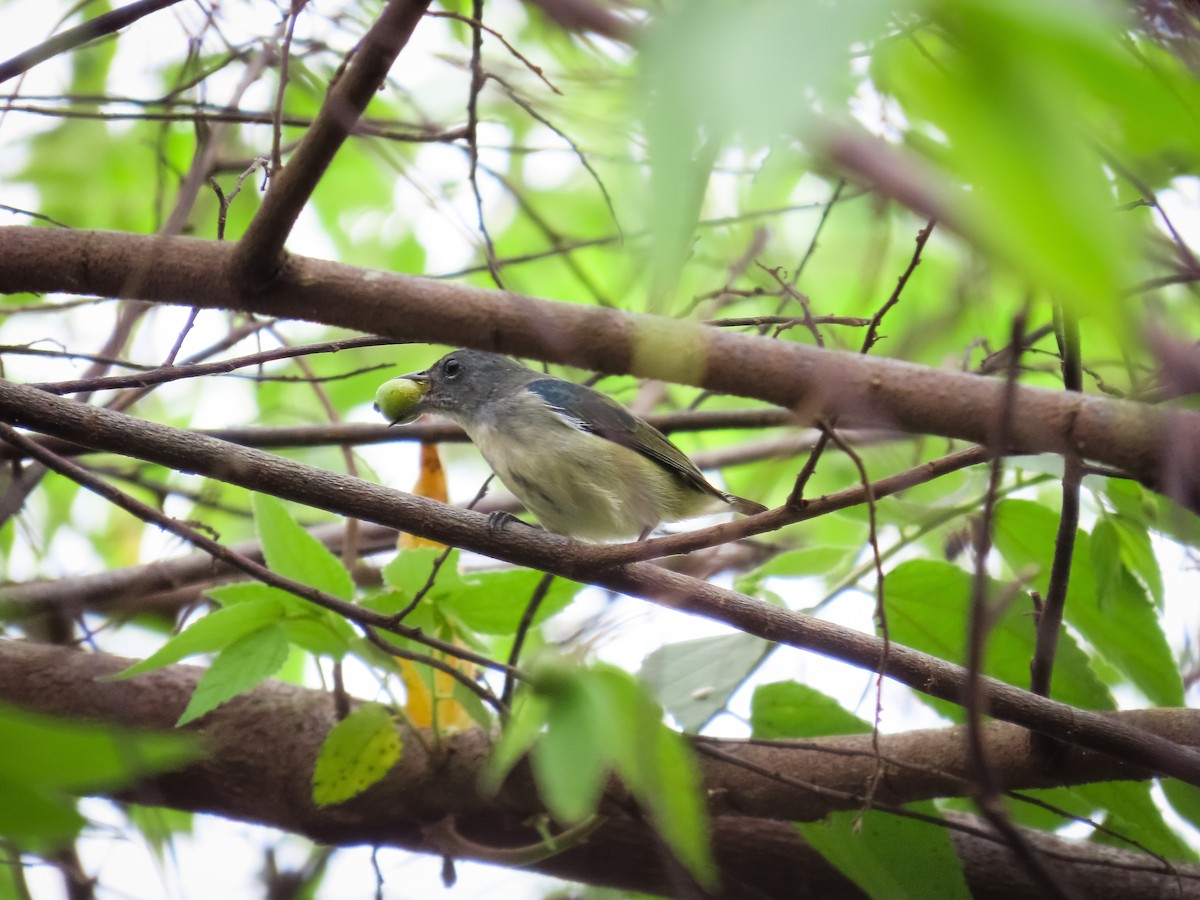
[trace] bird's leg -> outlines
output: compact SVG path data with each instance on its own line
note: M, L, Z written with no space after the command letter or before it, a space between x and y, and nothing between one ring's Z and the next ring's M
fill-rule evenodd
M497 510L488 514L488 525L490 533L495 536L503 529L505 525L511 522L518 523L527 527L542 530L539 526L533 525L524 521L518 517L504 510Z

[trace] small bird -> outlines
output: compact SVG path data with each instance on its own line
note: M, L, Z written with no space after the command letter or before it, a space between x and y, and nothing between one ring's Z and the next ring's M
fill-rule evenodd
M765 511L765 506L724 492L707 481L697 467L663 434L602 392L536 371L497 354L465 349L447 354L427 370L389 381L380 388L375 406L393 423L410 420L425 410L443 413L461 426L502 481L547 530L593 542L644 537L658 525L728 509L747 515Z

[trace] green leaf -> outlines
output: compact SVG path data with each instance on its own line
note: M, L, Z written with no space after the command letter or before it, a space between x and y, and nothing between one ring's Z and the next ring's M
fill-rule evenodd
M464 707L467 713L476 724L489 731L494 727L495 720L490 710L477 694L455 679L452 688L452 696L454 700Z
M1097 603L1103 608L1106 604L1109 596L1120 579L1122 566L1119 544L1120 540L1116 527L1109 518L1103 518L1095 525L1089 545L1093 577L1097 590Z
M320 807L342 802L358 795L383 778L400 758L402 747L400 735L392 715L386 707L376 703L368 703L361 706L332 728L322 746L313 772L313 800Z
M354 589L351 575L333 553L294 520L280 501L267 495L257 493L252 496L255 522L267 564L272 571L344 600L352 600Z
M799 738L870 732L872 725L846 710L834 699L812 688L794 681L789 681L760 685L754 692L751 707L751 721L754 737L761 739Z
M518 703L483 775L484 790L494 793L523 753L530 749L532 770L542 799L555 816L569 822L580 822L596 811L607 775L616 773L643 807L670 848L702 884L712 885L715 877L710 853L707 814L698 770L686 740L663 724L660 710L631 675L610 665L579 668L559 658L541 659L533 672L532 684L518 695Z
M930 897L969 900L970 895L947 828L874 810L833 813L821 822L796 824L808 844L871 897L920 900ZM938 811L932 802L906 805L911 810L937 818Z
M49 796L27 784L0 777L0 795L5 799L0 805L0 835L12 839L27 847L48 851L74 838L85 824L84 818L74 809L74 798Z
M481 790L490 795L498 793L504 780L513 768L534 744L546 722L550 709L550 700L533 690L526 689L518 692L509 719L504 728L481 775Z
M964 664L972 576L951 564L917 559L901 564L885 577L885 591L890 639L959 664ZM1004 611L988 635L983 673L1023 688L1029 687L1029 662L1033 656L1035 641L1034 624L1027 598L1019 595ZM1086 709L1115 709L1113 699L1088 664L1088 660L1067 631L1060 634L1052 691L1056 700ZM922 696L922 700L956 721L962 721L962 707ZM1002 586L989 580L988 597L1002 596Z
M182 735L149 734L88 722L44 716L0 705L0 798L0 833L36 850L48 850L75 835L84 821L74 810L74 799L67 794L104 791L119 788L140 776L179 767L197 757L194 741Z
M1197 854L1164 819L1162 810L1153 797L1150 782L1114 781L1079 786L1073 790L1108 813L1103 817L1103 824L1121 836L1132 836L1149 851L1173 859L1195 862L1199 858ZM1127 843L1112 835L1097 831L1091 837L1092 841L1118 847L1128 847Z
M853 547L825 546L814 546L784 552L770 559L757 570L757 574L765 577L776 576L789 577L826 576L833 572L837 572L851 564L861 551L861 544Z
M1154 81L1151 68L1140 64L1121 47L1124 24L1094 9L1084 16L1073 5L1017 0L1002 4L971 0L947 6L940 19L944 34L881 45L873 60L875 80L898 99L911 122L908 138L965 188L952 199L973 238L1035 283L1072 302L1080 314L1099 316L1111 329L1118 325L1120 289L1132 275L1131 218L1115 214L1106 163L1093 144L1098 134L1109 134L1125 100L1099 88L1130 80L1145 90L1148 103L1164 102L1190 121L1193 116Z
M1149 592L1156 606L1161 609L1164 597L1164 589L1161 570L1154 552L1149 533L1143 525L1124 517L1108 517L1105 521L1111 521L1117 532L1119 539L1120 558L1128 570L1140 580Z
M192 740L172 734L149 734L86 722L40 715L0 705L0 776L32 785L81 792L120 785L139 773L170 768L194 757Z
M145 806L134 803L126 803L123 807L124 814L130 823L147 843L160 865L165 861L166 853L171 847L171 841L177 836L194 834L195 817L193 813L157 806Z
M284 611L282 605L274 599L265 598L249 601L208 614L171 639L151 656L114 675L103 677L97 680L121 680L166 666L193 655L220 651L247 635L282 619Z
M783 121L785 130L802 129L825 103L839 108L855 89L851 72L852 46L871 43L892 15L902 15L903 4L866 0L855 4L853 16L835 4L779 2L733 4L718 0L692 0L668 6L639 37L639 57L648 105L643 119L651 166L650 190L645 193L646 216L657 242L653 258L659 267L652 290L652 306L670 293L691 241L713 166L724 143L735 135L743 137L752 152L775 137ZM804 85L804 90L779 90L782 85Z
M1079 530L1076 540L1064 618L1102 655L1153 702L1161 706L1183 706L1183 686L1156 611L1136 579L1122 569L1106 594L1106 602L1101 605L1091 562L1090 536ZM995 546L1012 569L1022 571L1034 566L1041 571L1031 581L1042 593L1046 591L1057 526L1057 515L1032 501L1010 500L997 504L994 530ZM1056 665L1055 687L1065 681Z
M649 744L655 754L651 766L655 776L639 795L640 802L649 808L652 820L676 855L702 886L710 888L717 884L717 876L711 850L709 824L703 781L691 747L682 735L660 724L658 728L648 731Z
M1144 526L1155 522L1157 518L1157 510L1154 496L1136 482L1122 479L1107 479L1104 485L1104 496L1118 515Z
M205 591L206 595L223 607L227 607L252 601L273 600L286 607L291 599L300 600L295 595L257 581L249 581L216 586Z
M499 635L513 635L544 573L521 569L473 574L464 577L460 585L439 595L440 608L448 614L452 614L467 627L480 634ZM533 625L537 626L567 606L582 587L578 583L561 578L554 578L533 619Z
M342 658L355 638L354 629L339 615L286 591L257 582L247 582L220 586L205 591L211 598L223 606L233 606L244 603L267 600L279 603L286 611L282 621L288 641L314 654Z
M1183 818L1195 827L1200 827L1200 788L1174 779L1165 778L1160 780L1160 784L1172 808Z
M426 584L438 559L443 555L444 551L431 548L408 548L400 551L381 571L385 583L396 589L408 600L415 596ZM457 589L463 583L458 573L459 551L455 548L438 570L437 579L430 593L441 591L446 592Z
M725 706L732 694L761 662L772 644L745 632L690 640L661 646L647 656L638 674L638 678L686 732L694 732Z
M614 736L609 726L613 719L605 697L594 680L582 675L573 678L554 696L547 712L545 733L532 748L531 759L541 798L555 817L571 823L580 822L596 811L609 769Z
M255 687L278 670L287 658L289 647L283 627L277 622L242 637L225 648L202 675L185 710L176 724L182 726L196 719L232 698Z
M649 810L651 820L675 855L703 886L715 886L715 870L711 855L708 818L701 778L691 748L686 739L663 723L661 710L632 675L613 666L597 665L587 674L605 700L598 705L609 726L608 749L617 773L641 805Z
M330 614L328 618L308 617L297 617L285 619L282 624L287 641L313 654L341 659L347 653L355 637L353 629L341 618Z

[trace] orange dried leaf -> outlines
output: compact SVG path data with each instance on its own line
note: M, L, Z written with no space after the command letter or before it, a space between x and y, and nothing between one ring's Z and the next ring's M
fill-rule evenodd
M441 463L437 445L423 442L421 445L420 474L412 490L415 495L437 500L444 503L448 502L448 491L445 473ZM410 548L425 547L439 548L445 545L438 542L402 532L396 546L401 550Z

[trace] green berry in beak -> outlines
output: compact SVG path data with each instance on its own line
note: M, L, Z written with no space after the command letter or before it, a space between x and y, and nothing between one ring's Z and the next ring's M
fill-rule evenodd
M380 386L376 393L374 407L391 425L404 424L417 418L421 412L420 403L429 389L429 383L416 381L409 378L401 377L389 380Z

